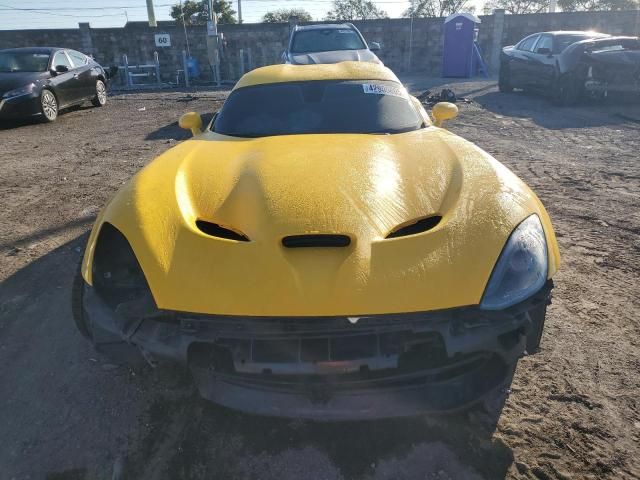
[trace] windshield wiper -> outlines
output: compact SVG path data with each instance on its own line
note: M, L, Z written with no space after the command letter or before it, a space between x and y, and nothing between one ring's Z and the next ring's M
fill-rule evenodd
M365 133L373 135L392 134L399 134L417 130L421 128L420 126L410 126L412 127L408 127L396 129L388 129L379 131L367 132Z
M222 135L239 138L259 138L267 136L273 136L271 135L260 135L256 134L236 133L232 133L218 132L214 131L214 133L218 133Z

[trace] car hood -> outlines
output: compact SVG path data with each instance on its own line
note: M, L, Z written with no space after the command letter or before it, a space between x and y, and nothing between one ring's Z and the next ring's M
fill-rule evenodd
M158 306L164 309L225 315L284 316L356 315L422 311L478 304L496 261L513 228L532 213L539 214L549 242L550 277L560 260L550 221L537 197L510 171L474 145L439 128L433 127L397 135L299 135L250 139L226 137L208 131L164 153L130 180L99 215L89 240L82 275L91 284L91 265L97 234L103 222L110 222L126 236L139 260ZM281 244L283 236L313 233L346 234L353 240L348 247L286 249ZM428 232L386 240L387 234L399 226L432 215L442 215L441 223ZM244 233L251 241L241 242L207 236L196 228L196 219L207 220Z
M330 51L310 53L300 54L290 54L291 63L300 65L319 64L331 64L346 61L359 61L377 63L381 63L377 56L374 53L367 49L362 49L360 50L348 50Z
M626 70L629 69L640 72L640 50L623 50L619 51L598 51L585 53L585 56L592 62L604 66L608 66L613 69L617 69L621 68Z
M25 86L36 81L47 77L48 73L46 72L18 72L8 73L0 72L0 96L5 93L11 90Z

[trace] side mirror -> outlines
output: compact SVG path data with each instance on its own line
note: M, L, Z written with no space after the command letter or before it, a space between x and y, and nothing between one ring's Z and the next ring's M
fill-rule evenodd
M432 114L435 120L434 124L438 127L442 127L443 123L448 120L455 118L458 114L458 108L455 104L448 102L438 102L432 109Z
M551 49L546 47L541 47L536 50L536 53L544 55L551 55Z
M201 133L202 123L201 117L198 113L194 112L188 112L181 116L179 120L179 126L184 129L189 129L192 133L195 136Z
M56 65L55 67L55 71L58 73L65 73L69 71L69 69L67 66L63 65Z
M371 42L369 46L369 49L372 51L377 51L381 50L381 47L379 43L377 42Z

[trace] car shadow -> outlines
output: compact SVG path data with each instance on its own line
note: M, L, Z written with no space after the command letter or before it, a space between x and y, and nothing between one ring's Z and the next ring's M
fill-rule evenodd
M119 86L109 89L109 97L127 96L143 94L150 94L159 93L164 94L168 93L172 94L176 94L180 93L184 94L185 98L203 93L212 92L212 93L221 92L225 93L230 91L235 84L235 82L224 82L221 86L209 85L197 85L188 87L182 86L175 86L168 88L158 88L155 84L140 88L127 88L119 85Z
M37 117L27 117L29 118L6 119L0 120L0 131L5 130L17 129L17 128L40 124L43 122Z
M332 478L356 479L363 478L431 478L500 479L505 477L514 460L512 451L503 441L471 428L466 416L418 417L403 419L325 423L252 416L214 405L202 399L194 391L190 397L176 396L157 397L149 409L145 422L149 429L129 454L126 472L132 478L147 478L157 472L147 467L156 463L161 452L171 452L162 459L165 478L259 478L263 479ZM171 431L179 431L180 435L170 439Z
M640 123L640 117L635 113L640 107L640 103L633 99L617 98L599 101L584 99L574 106L562 107L553 105L548 98L533 93L518 91L508 94L495 91L491 91L478 95L471 98L486 110L499 115L529 119L539 126L554 130L559 130L573 128L612 126L628 123L636 117Z
M177 366L145 367L134 370L116 364L94 351L89 342L76 331L70 310L70 288L87 239L88 231L28 264L0 283L0 323L4 335L0 359L3 364L3 407L0 411L4 446L0 454L0 464L11 465L7 478L28 472L33 478L107 478L117 471L123 475L114 478L252 478L271 479L326 478L504 478L513 463L513 453L507 445L473 422L468 414L390 420L320 423L252 416L217 406L200 398L186 369ZM28 254L9 249L11 255ZM70 222L70 228L87 219ZM59 442L63 438L74 438L73 442ZM47 402L40 400L45 391Z
M188 139L192 137L192 135L189 131L184 129L179 126L178 121L175 121L150 132L145 136L145 140L172 140L180 141ZM202 118L203 128L206 128L213 116L213 112L200 115Z
M4 119L0 120L0 131L6 130L10 130L28 126L41 125L47 125L47 122L44 121L41 116L30 116L32 117L9 119ZM85 104L71 106L60 111L56 122L63 121L65 116L76 112L95 109L96 108L86 102Z

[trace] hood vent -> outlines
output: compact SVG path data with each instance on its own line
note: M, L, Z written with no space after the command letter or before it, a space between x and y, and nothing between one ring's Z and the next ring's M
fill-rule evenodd
M202 232L210 236L215 237L231 240L246 242L250 239L245 235L236 231L227 228L217 224L203 220L197 220L196 223L197 228Z
M437 226L442 219L442 216L431 216L416 221L408 225L403 226L392 231L386 236L387 239L407 236L425 232L430 230Z
M299 248L322 247L345 247L350 245L351 241L350 237L346 235L332 234L308 234L304 235L295 235L284 237L282 240L282 245L287 248Z

